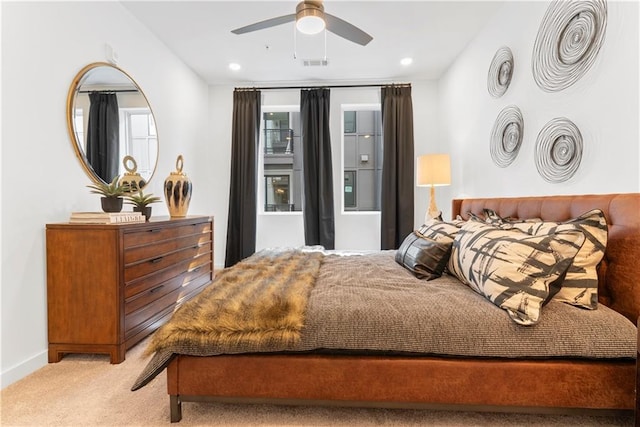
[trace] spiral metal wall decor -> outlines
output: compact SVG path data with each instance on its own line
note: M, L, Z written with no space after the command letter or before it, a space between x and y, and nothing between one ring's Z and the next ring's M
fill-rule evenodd
M523 117L519 108L515 105L511 105L506 107L498 114L491 133L490 148L490 154L495 164L500 167L506 167L514 161L519 151L522 141L524 128Z
M571 120L561 117L552 120L545 125L538 135L535 148L535 161L538 172L547 182L555 183L564 182L573 176L579 167L581 161L583 146L582 136L576 125Z
M509 87L512 77L514 64L512 52L508 47L501 47L495 54L489 68L487 85L489 94L493 97L497 98L502 96Z
M556 0L548 8L537 34L533 50L532 65L534 79L540 88L548 92L556 92L571 86L585 74L593 64L598 53L604 41L607 19L607 7L606 0L592 0L574 1Z

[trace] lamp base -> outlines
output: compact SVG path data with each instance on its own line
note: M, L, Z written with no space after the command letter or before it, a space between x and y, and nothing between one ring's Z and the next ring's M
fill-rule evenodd
M441 218L441 211L439 210L438 209L436 205L435 192L435 191L433 184L430 188L430 200L429 207L426 213L425 218L425 223L432 219Z

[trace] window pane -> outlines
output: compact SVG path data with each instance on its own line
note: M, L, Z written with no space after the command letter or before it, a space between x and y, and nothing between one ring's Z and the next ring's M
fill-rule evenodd
M265 211L269 212L278 211L291 211L293 206L289 203L290 197L290 175L270 175L265 177Z
M278 112L263 112L262 134L264 153L265 203L264 212L302 211L302 161L300 127L300 113L293 111L282 111Z
M344 114L344 133L355 133L356 131L356 112L354 111L345 111Z
M356 208L356 171L345 171L344 176L344 198L345 208Z
M76 108L75 112L73 120L74 120L74 128L76 132L78 143L81 147L84 147L86 153L85 139L84 136L84 121L83 112L82 108Z
M149 123L148 114L131 114L130 116L131 130L131 134L133 138L140 137L145 137L149 135L149 126L148 128Z
M344 169L344 209L348 211L380 211L382 167L382 138L381 115L380 110L372 110L344 111L343 115L344 121L343 149Z

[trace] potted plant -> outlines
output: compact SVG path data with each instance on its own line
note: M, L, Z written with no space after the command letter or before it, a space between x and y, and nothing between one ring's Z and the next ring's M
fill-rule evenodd
M122 210L123 202L123 196L129 192L129 188L128 184L121 184L119 181L121 177L117 174L110 183L102 182L86 186L91 189L91 193L103 195L101 199L102 208L104 212L119 212Z
M132 194L126 196L127 202L129 204L134 205L133 210L137 212L141 212L147 221L150 219L151 215L152 207L148 205L161 201L160 197L155 196L152 194L145 194L141 189L138 193Z

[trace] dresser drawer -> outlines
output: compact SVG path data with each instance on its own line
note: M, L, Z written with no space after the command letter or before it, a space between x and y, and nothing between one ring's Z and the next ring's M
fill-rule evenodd
M211 273L212 267L211 258L207 254L199 257L176 264L168 268L134 281L125 286L125 298L127 302L136 295L147 292L159 286L168 281L182 276L187 273L201 273L206 272Z
M201 291L203 286L210 283L210 274L203 274L196 277L192 280L177 287L158 298L152 299L140 308L125 315L125 340L136 334L143 329L160 313L171 307L181 304L184 300L189 299Z
M125 300L125 314L128 315L137 310L174 291L179 288L188 288L193 281L201 276L206 275L210 280L211 276L210 264L203 267L188 271L161 283L143 292L139 293L132 297Z
M134 263L144 261L160 262L161 258L174 252L189 248L195 248L206 243L211 242L211 238L210 234L194 234L156 242L134 247L126 248L124 254L124 258L125 266L129 266Z
M124 276L125 284L128 284L137 279L150 274L156 273L169 267L183 262L212 252L212 243L211 241L191 246L163 255L159 255L154 257L148 258L143 261L125 265Z
M172 227L151 226L145 230L126 233L123 237L123 240L125 249L132 247L143 245L160 241L173 239L177 237L196 234L211 234L211 223L207 222L200 223L176 226Z

